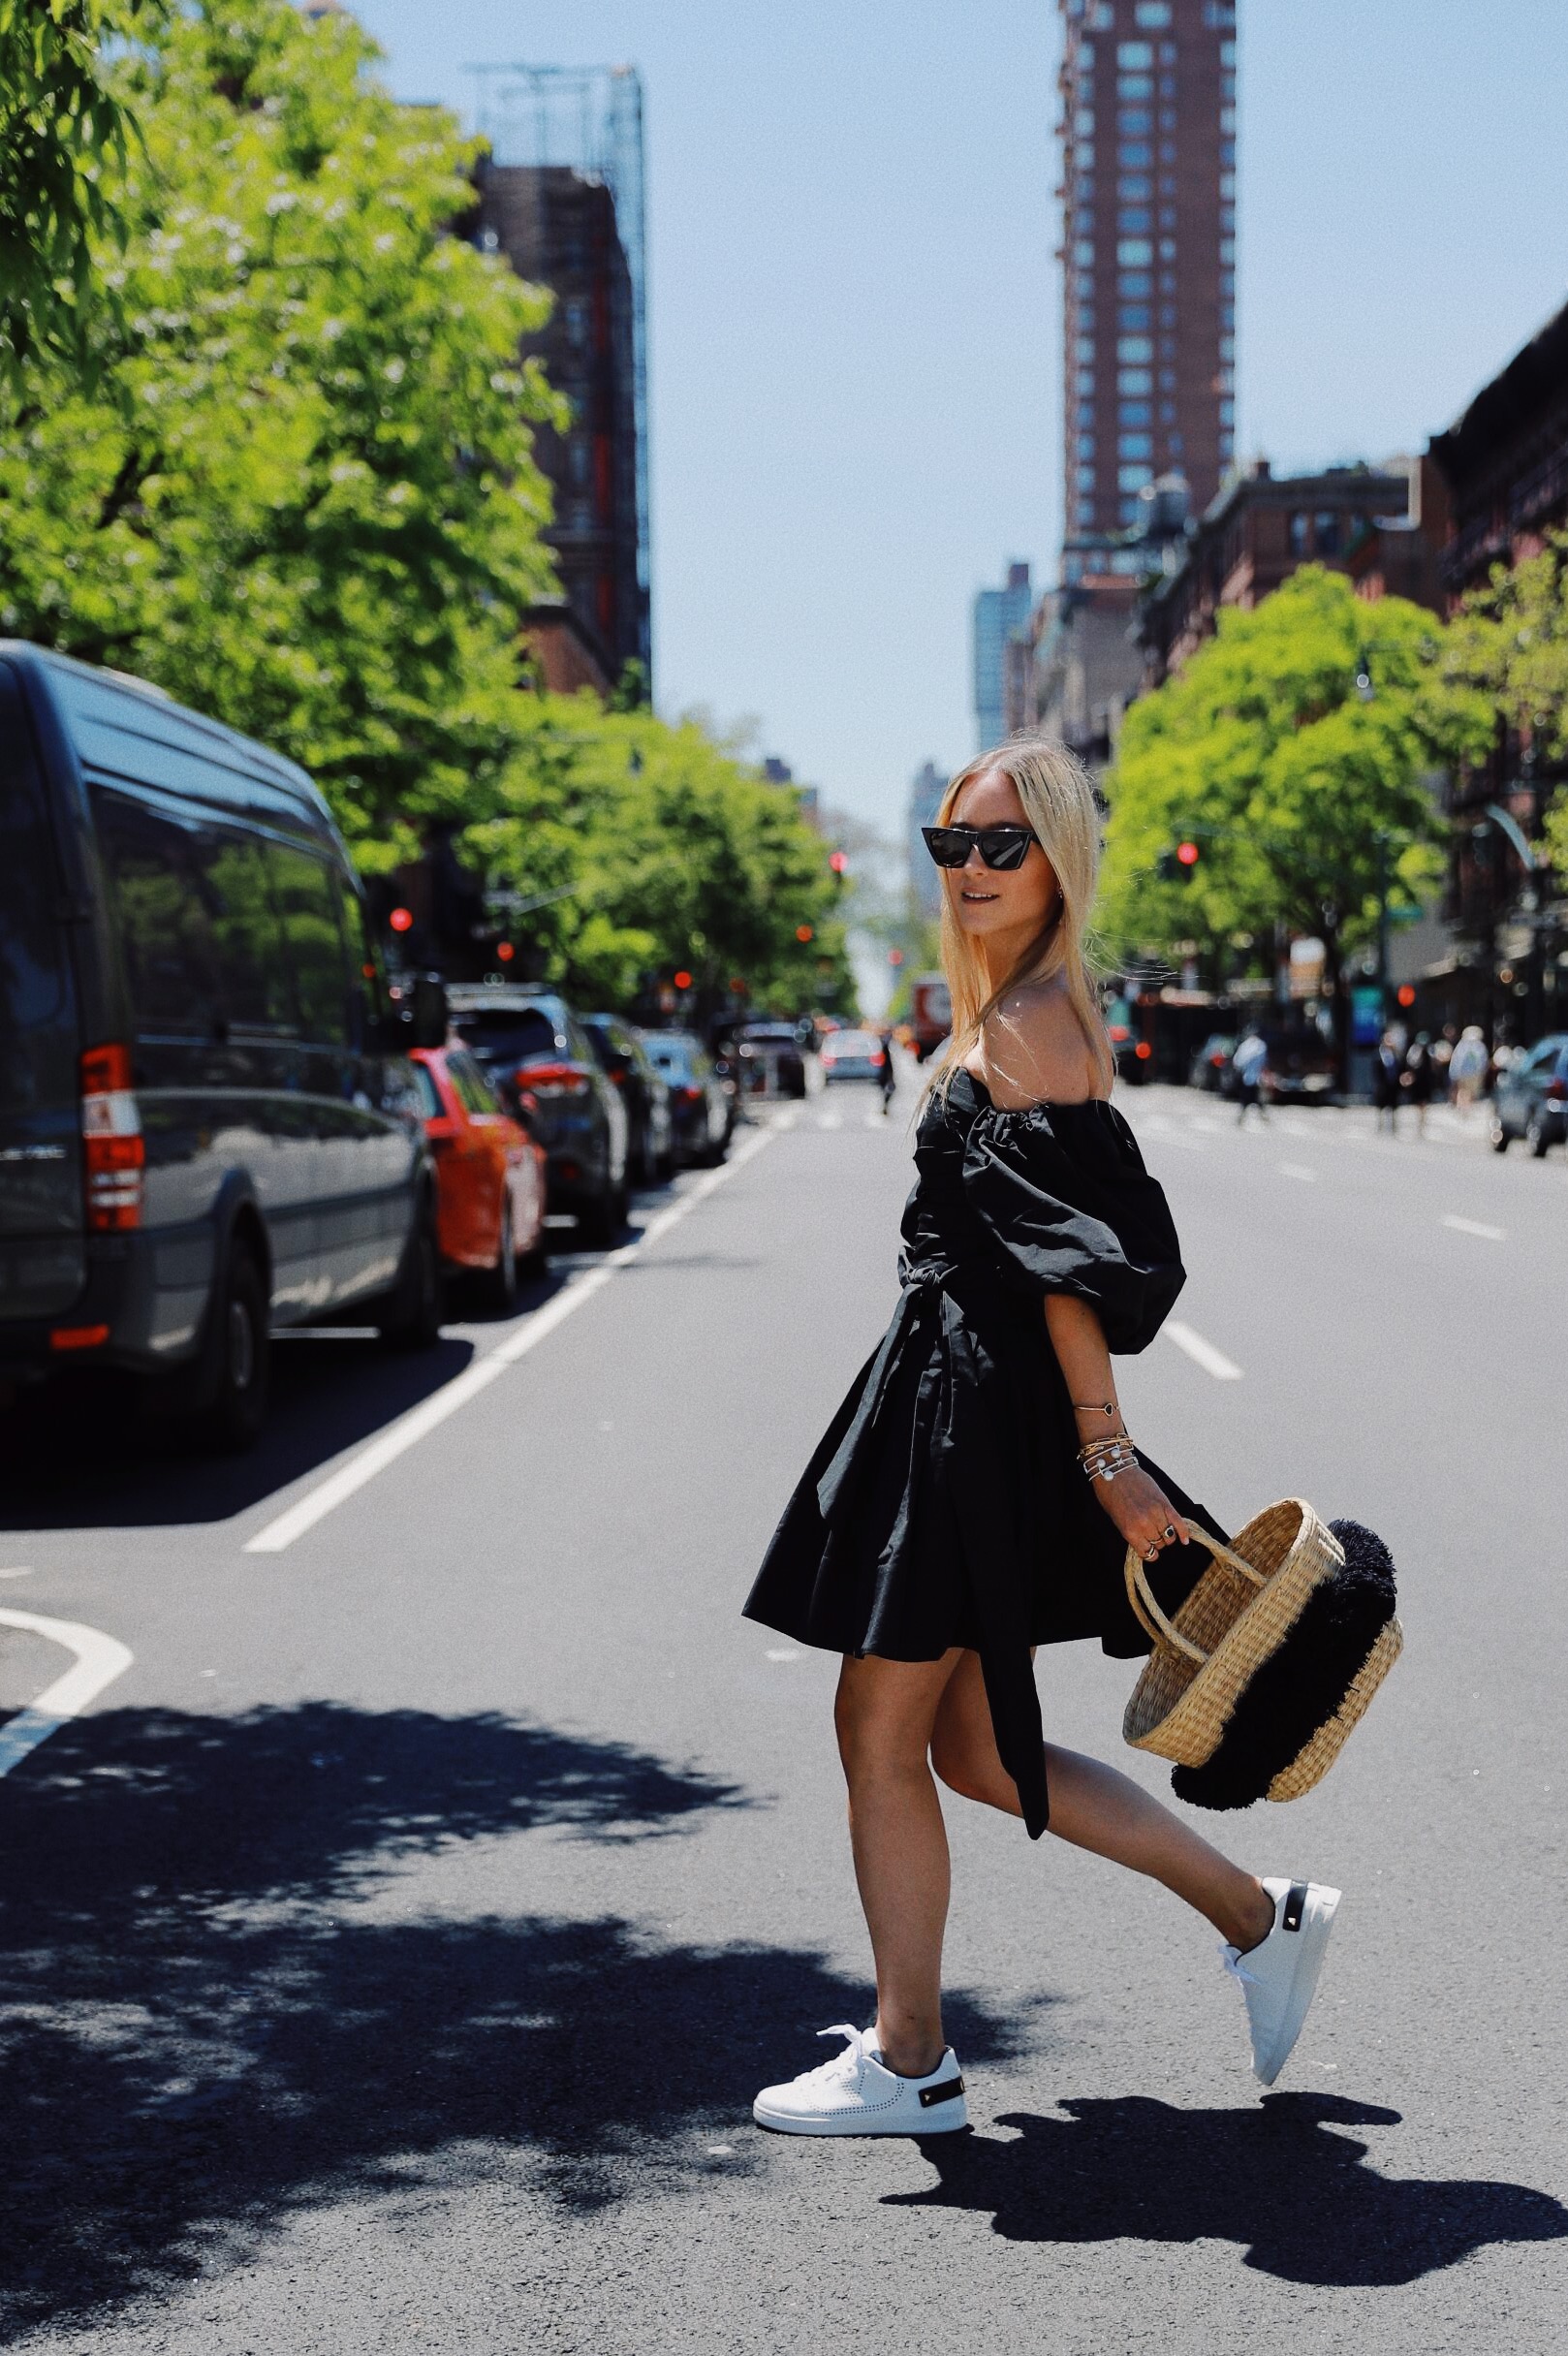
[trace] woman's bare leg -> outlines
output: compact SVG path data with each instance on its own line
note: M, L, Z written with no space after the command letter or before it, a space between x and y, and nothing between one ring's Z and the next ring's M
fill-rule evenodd
M1273 1926L1273 1907L1259 1880L1234 1865L1130 1777L1091 1758L1047 1743L1045 1749L1051 1810L1049 1830L1058 1838L1156 1879L1205 1916L1229 1942L1243 1950L1257 1943ZM1020 1813L1016 1788L998 1757L978 1657L967 1652L942 1692L932 1738L931 1761L944 1782L963 1795L1015 1814Z
M888 2066L902 2076L925 2076L937 2065L945 2047L941 2014L941 1955L950 1886L949 1855L942 1812L928 1759L933 1724L945 1686L964 1655L955 1649L935 1663L901 1663L871 1657L843 1659L835 1708L835 1726L848 1787L852 1847L860 1895L871 1938L877 1978L877 2042Z

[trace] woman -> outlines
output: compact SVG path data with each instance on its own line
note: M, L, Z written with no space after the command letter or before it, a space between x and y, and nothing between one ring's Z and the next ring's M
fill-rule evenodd
M840 1408L785 1512L745 1609L769 1627L843 1653L835 1710L857 1878L876 1963L877 2019L826 2063L757 2096L758 2122L786 2132L929 2134L967 2124L961 2075L941 2025L940 1957L949 1892L948 1843L933 1774L952 1790L1158 1879L1214 1924L1247 2000L1256 2075L1270 2084L1293 2047L1313 1992L1338 1892L1239 1870L1125 1775L1045 1741L1030 1661L1034 1646L1094 1636L1117 1657L1148 1650L1122 1584L1126 1545L1140 1549L1168 1610L1186 1593L1207 1557L1188 1544L1188 1522L1216 1525L1127 1440L1109 1353L1145 1347L1184 1281L1168 1207L1109 1098L1114 1071L1083 955L1098 859L1098 817L1088 778L1058 744L1018 739L969 765L951 785L925 840L943 872L943 958L953 996L953 1036L918 1126L916 1184L904 1215L900 1304L887 1335Z

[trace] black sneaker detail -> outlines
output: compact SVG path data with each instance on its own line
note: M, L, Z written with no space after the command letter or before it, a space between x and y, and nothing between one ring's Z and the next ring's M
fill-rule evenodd
M1308 1884L1297 1882L1291 1885L1287 1894L1281 1919L1283 1929L1293 1932L1299 1932L1301 1927Z
M932 2086L919 2089L919 2100L922 2108L928 2108L962 2094L965 2086L960 2074Z

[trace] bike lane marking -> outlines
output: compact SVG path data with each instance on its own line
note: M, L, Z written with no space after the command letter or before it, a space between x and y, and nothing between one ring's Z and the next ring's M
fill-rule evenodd
M0 1777L7 1775L37 1746L82 1711L133 1663L134 1653L118 1640L86 1625L5 1608L0 1610L0 1624L42 1636L76 1654L76 1663L0 1727Z
M530 1315L510 1336L404 1416L252 1536L242 1548L246 1554L280 1554L489 1386L552 1333L615 1275L643 1253L768 1145L778 1132L771 1126L754 1132L727 1160L656 1215L634 1241L613 1250L590 1268L574 1272L551 1301Z
M1506 1231L1500 1227L1456 1214L1443 1214L1441 1222L1446 1228L1486 1240L1501 1241L1506 1240Z

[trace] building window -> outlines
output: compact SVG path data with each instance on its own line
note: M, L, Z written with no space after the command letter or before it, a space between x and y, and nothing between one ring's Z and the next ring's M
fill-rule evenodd
M1076 372L1076 391L1079 395L1092 399L1095 387L1094 371L1092 367L1079 366Z
M1095 293L1095 279L1093 271L1089 269L1077 271L1075 279L1075 293L1080 299L1092 300Z
M1118 279L1118 294L1123 300L1147 299L1152 293L1152 280L1147 272L1123 272Z
M1162 393L1175 394L1177 389L1175 371L1168 367L1162 367L1159 372L1159 389Z
M1234 140L1236 128L1236 110L1234 106L1220 108L1220 130L1222 138Z
M1220 59L1222 67L1234 68L1236 62L1237 45L1234 38L1220 42Z
M1081 173L1074 182L1069 201L1076 206L1086 210L1092 208L1094 198L1094 182L1092 174Z
M1152 480L1152 471L1149 464L1134 464L1119 465L1117 476L1117 488L1124 493L1138 491Z
M1145 109L1123 110L1118 115L1118 132L1123 141L1147 139L1153 132L1153 121L1151 112Z
M1127 333L1146 333L1152 325L1150 309L1146 304L1122 305L1118 313L1118 329Z
M1219 402L1218 412L1220 424L1228 426L1234 426L1235 418L1234 414L1235 410L1234 397L1222 397Z
M1173 233L1176 226L1176 214L1175 206L1164 206L1160 209L1158 226L1163 233Z
M1091 108L1082 108L1075 113L1074 128L1076 137L1082 140L1093 139L1096 121Z
M1075 477L1077 487L1080 491L1092 491L1095 484L1095 471L1092 464L1078 464Z
M1222 203L1230 204L1234 203L1236 191L1236 173L1232 171L1220 173L1219 192Z
M1116 49L1116 61L1118 68L1134 71L1150 68L1153 63L1154 52L1152 45L1145 42L1120 42Z
M1136 24L1141 28L1155 30L1167 27L1171 24L1172 10L1168 0L1139 0L1134 12Z
M1074 266L1092 269L1094 259L1094 246L1091 238L1076 241L1074 248Z
M1120 161L1124 170L1133 171L1146 170L1151 167L1153 151L1147 143L1123 141L1120 152Z
M1096 31L1113 30L1114 17L1113 0L1091 0L1088 15L1089 29Z
M1177 311L1174 304L1166 304L1161 306L1159 323L1162 333L1171 334L1175 332L1177 323Z
M1294 557L1303 557L1309 552L1309 533L1308 518L1305 514L1298 511L1291 513L1288 518L1288 543L1290 554Z
M1151 340L1145 336L1131 335L1118 338L1116 356L1119 363L1142 364L1149 362L1154 355Z
M1081 363L1092 362L1094 356L1094 341L1092 337L1076 336L1074 340L1074 353L1075 361Z
M1075 328L1080 349L1087 345L1091 350L1094 329L1094 314L1092 305L1081 304L1076 307Z
M1152 438L1145 432L1120 435L1117 446L1118 458L1124 460L1138 459L1150 460L1152 456Z
M1125 368L1118 371L1117 380L1117 395L1134 397L1148 396L1153 391L1151 373L1148 369Z
M1317 513L1313 519L1316 550L1321 554L1333 554L1339 550L1341 535L1339 516L1331 510Z
M1117 96L1120 103L1126 105L1151 101L1154 95L1153 76L1125 74L1117 78Z
M1175 423L1176 412L1175 403L1169 400L1163 400L1160 404L1160 422L1163 426L1170 426Z
M1221 140L1219 155L1221 171L1234 171L1236 163L1236 150L1234 139Z
M1123 498L1120 505L1121 519L1124 525L1138 525L1143 519L1143 504L1137 496Z
M1160 292L1163 297L1174 297L1176 291L1175 272L1167 268L1160 273Z
M1229 364L1234 362L1235 353L1235 339L1233 333L1223 333L1219 339L1219 355L1222 362Z
M1075 453L1077 459L1091 463L1095 455L1095 440L1092 432L1080 432L1076 438Z
M1162 264L1175 264L1176 257L1176 243L1175 238L1162 236L1159 242L1159 256Z
M1234 0L1205 0L1203 20L1206 27L1234 32L1235 24Z
M1151 201L1153 193L1152 181L1147 175L1122 176L1118 183L1118 199L1122 204L1146 204Z
M1080 428L1092 428L1095 422L1094 406L1092 401L1081 401L1077 405L1075 424Z
M1164 133L1174 133L1177 127L1175 108L1162 106L1159 117L1160 130Z
M1236 225L1235 205L1228 204L1222 204L1219 209L1219 225L1222 236L1234 236Z
M1216 374L1215 389L1223 393L1234 392L1234 380L1233 371L1222 367Z
M1118 231L1123 236L1146 236L1153 227L1151 213L1147 207L1133 206L1125 208L1118 214Z
M1121 401L1118 411L1118 423L1121 427L1130 429L1147 428L1152 423L1150 403L1145 401Z
M1235 256L1235 240L1233 236L1220 238L1219 255L1222 267L1234 266Z
M1094 165L1095 153L1092 141L1085 140L1078 142L1075 151L1074 160L1079 171L1084 173L1092 171Z
M1151 266L1153 260L1152 247L1146 239L1132 238L1118 241L1116 256L1118 267L1125 268L1145 268Z
M1220 79L1220 95L1222 103L1234 105L1236 94L1236 79L1234 72L1222 72Z

